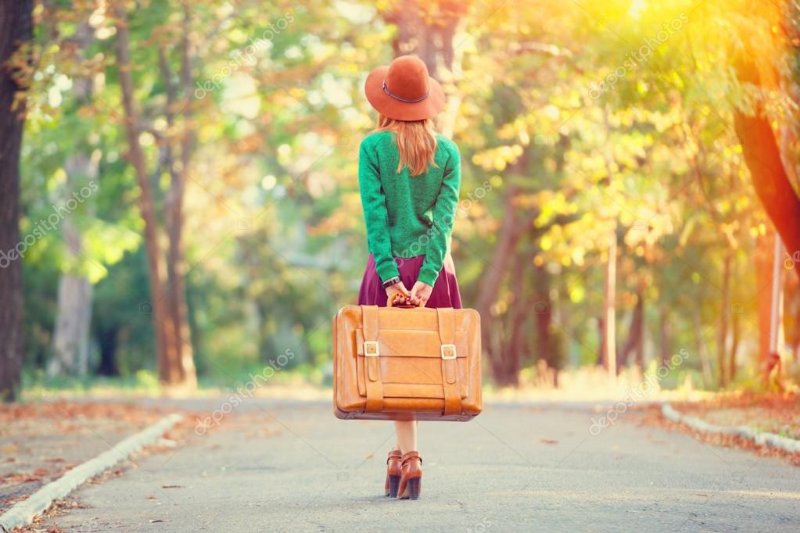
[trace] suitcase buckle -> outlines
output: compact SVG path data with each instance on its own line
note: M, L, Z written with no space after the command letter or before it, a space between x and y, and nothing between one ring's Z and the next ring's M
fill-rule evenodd
M363 345L364 351L364 355L370 357L375 357L380 356L379 345L377 341L364 341Z
M445 360L451 360L456 358L456 348L455 344L442 344L440 347L441 358Z

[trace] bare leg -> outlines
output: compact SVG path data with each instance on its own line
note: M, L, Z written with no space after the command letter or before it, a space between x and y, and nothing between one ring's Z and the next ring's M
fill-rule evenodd
M417 423L416 419L411 421L395 421L396 434L397 438L397 448L404 454L410 451L417 451Z

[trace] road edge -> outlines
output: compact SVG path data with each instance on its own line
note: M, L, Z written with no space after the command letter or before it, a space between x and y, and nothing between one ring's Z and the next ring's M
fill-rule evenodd
M32 522L35 517L49 508L55 500L66 496L89 479L101 473L145 446L158 440L167 431L184 417L174 412L141 431L124 439L110 449L70 470L61 477L45 485L26 499L16 504L0 516L0 530L7 533L18 527L26 526Z
M680 413L667 402L661 404L661 412L664 417L671 421L684 424L693 429L702 433L722 434L741 437L759 445L766 446L790 453L800 453L800 441L769 432L758 432L747 426L720 426L708 423L696 417Z

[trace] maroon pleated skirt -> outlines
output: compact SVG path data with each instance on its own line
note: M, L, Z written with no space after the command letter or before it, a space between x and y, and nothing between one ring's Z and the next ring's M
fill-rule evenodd
M462 303L459 288L452 257L448 253L444 259L442 268L434 284L431 296L425 305L429 308L462 308ZM386 290L382 288L380 278L377 273L373 255L369 254L358 297L358 305L370 305L387 306ZM425 255L420 255L409 258L395 258L401 279L409 291L417 280Z

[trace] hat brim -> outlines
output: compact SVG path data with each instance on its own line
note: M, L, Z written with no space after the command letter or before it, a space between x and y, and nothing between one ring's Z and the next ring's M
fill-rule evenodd
M383 91L383 83L388 72L389 66L383 66L375 69L368 75L365 84L365 93L368 101L379 113L391 119L403 121L416 121L434 117L444 108L445 96L442 86L434 78L429 77L429 94L425 99L414 103L403 102L392 97Z

